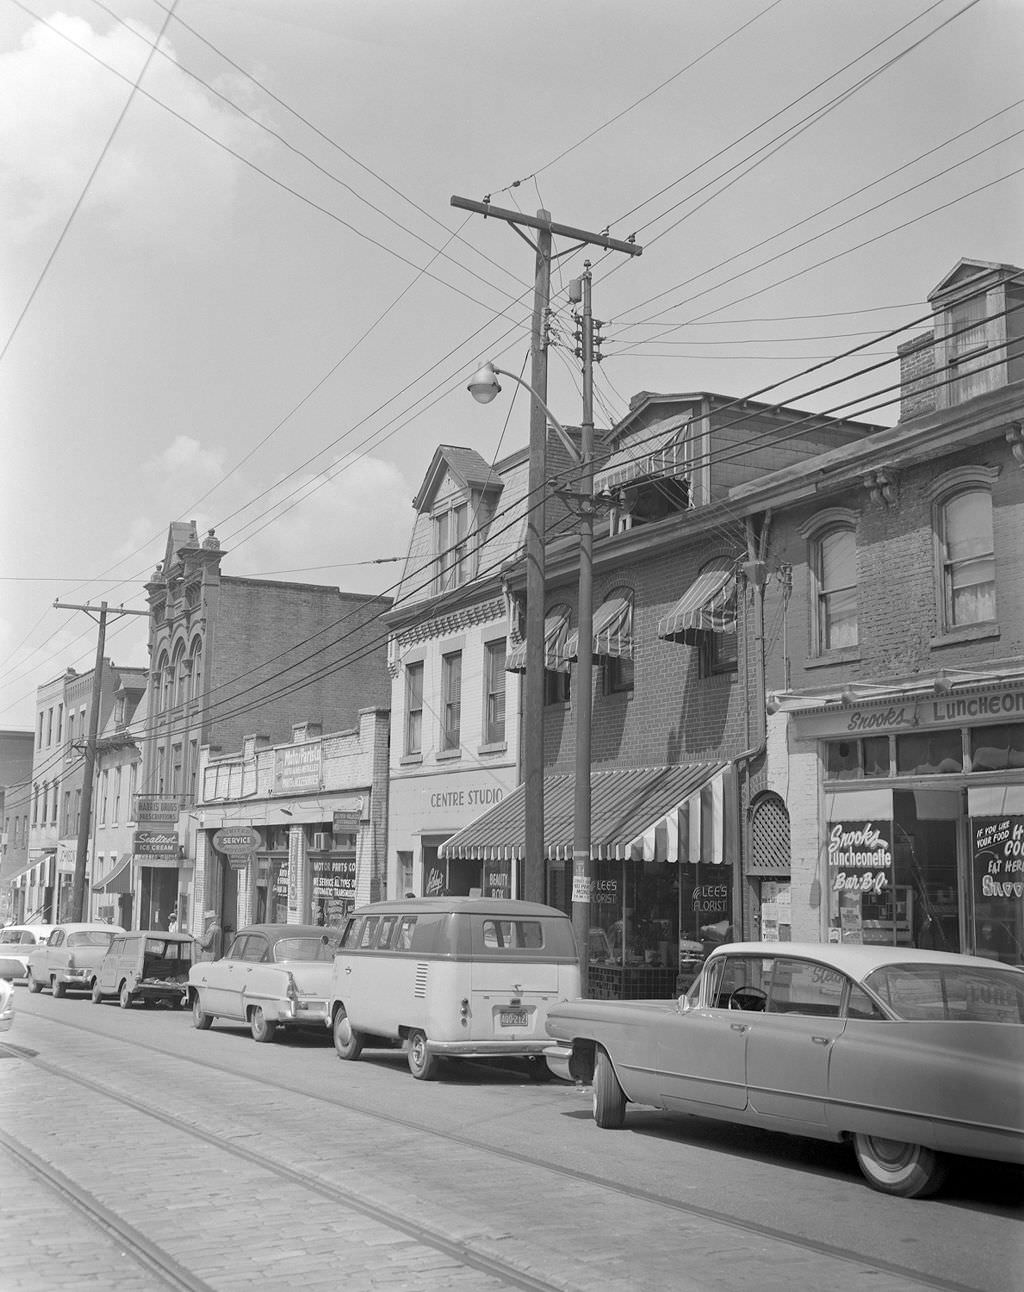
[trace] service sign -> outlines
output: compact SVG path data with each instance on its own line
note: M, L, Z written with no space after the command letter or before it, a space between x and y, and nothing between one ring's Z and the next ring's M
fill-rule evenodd
M214 848L228 855L242 855L254 852L260 845L261 841L258 832L251 827L223 827L215 833L212 840Z
M179 837L177 831L149 831L137 830L134 835L133 851L136 856L145 857L177 857L180 849Z

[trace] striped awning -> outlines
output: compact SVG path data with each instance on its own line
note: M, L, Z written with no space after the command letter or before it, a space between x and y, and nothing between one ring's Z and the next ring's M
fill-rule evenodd
M703 570L670 614L660 619L657 628L657 637L694 646L699 640L700 634L708 632L731 632L736 630L736 578L735 567L731 564Z
M716 762L673 766L600 771L592 773L591 858L599 861L622 860L721 864L728 853L725 835L724 780L728 763ZM491 861L519 861L524 858L525 822L525 786L520 785L512 794L450 838L438 851L443 858ZM573 854L575 776L566 774L545 776L544 789L545 859L570 862Z
M545 618L544 666L548 671L569 672L569 663L565 653L566 644L569 633L569 607L559 606L550 611ZM506 671L522 673L526 672L526 640L509 645L506 661Z
M613 596L600 605L594 613L593 628L593 655L598 658L633 658L633 636L632 632L633 602L631 596ZM566 662L575 661L578 655L579 631L575 629L568 636L565 642L563 657Z
M131 865L133 858L133 854L129 852L120 855L113 868L100 880L92 885L95 894L109 893L126 893L131 892Z
M684 477L690 472L686 458L685 433L690 423L689 416L681 422L675 422L666 430L653 434L645 429L631 443L623 444L613 452L601 470L594 474L594 492L601 493L646 479Z

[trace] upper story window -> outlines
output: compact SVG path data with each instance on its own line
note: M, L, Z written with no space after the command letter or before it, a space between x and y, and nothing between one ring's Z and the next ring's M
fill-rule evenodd
M197 637L192 645L190 656L191 693L193 699L198 698L201 690L202 654L202 639Z
M56 735L57 743L61 743L63 736L63 728L64 706L61 702L57 707L57 731Z
M442 657L442 750L457 750L461 743L461 700L462 678L462 652L453 652Z
M484 727L483 737L486 744L500 744L505 742L505 698L506 642L503 639L485 644L485 683L486 689Z
M188 697L188 663L185 657L185 647L183 642L179 642L174 651L171 668L172 684L175 688L174 699L174 705L179 706L184 704Z
M469 504L463 503L434 515L435 551L437 563L437 591L443 591L459 586L471 578L468 532L470 516Z
M420 661L406 665L406 685L405 692L406 706L405 729L405 755L422 754L422 728L424 663Z
M852 525L840 524L819 531L811 543L811 570L814 593L814 649L820 654L856 647L858 642L857 550L855 532Z
M46 741L47 747L51 746L53 741L53 719L54 711L52 707L48 709L47 718L47 730Z
M993 359L1000 357L991 353L987 320L987 296L983 293L953 305L949 312L948 357L952 382L949 393L950 403L957 403L993 388L997 371L991 366Z
M168 707L170 699L170 685L167 652L162 652L157 665L156 676L154 680L154 688L156 692L156 708L158 712L162 712Z
M994 621L996 617L993 517L991 491L986 488L969 488L948 497L938 505L937 533L941 571L943 625L946 631L966 625Z

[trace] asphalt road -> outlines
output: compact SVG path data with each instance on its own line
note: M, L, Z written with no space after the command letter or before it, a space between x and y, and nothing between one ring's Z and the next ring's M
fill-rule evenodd
M936 1198L910 1202L878 1195L865 1185L847 1148L630 1108L624 1131L599 1131L591 1120L589 1090L531 1081L523 1069L451 1063L438 1082L416 1082L399 1052L367 1051L356 1064L338 1061L326 1035L292 1035L258 1046L244 1028L222 1025L196 1033L188 1013L95 1006L85 998L54 999L18 988L16 1026L0 1038L1 1287L15 1289L199 1287L324 1287L377 1288L739 1289L948 1289L952 1292L1019 1292L1024 1283L1024 1173L990 1163L965 1163ZM145 1272L146 1243L172 1273Z

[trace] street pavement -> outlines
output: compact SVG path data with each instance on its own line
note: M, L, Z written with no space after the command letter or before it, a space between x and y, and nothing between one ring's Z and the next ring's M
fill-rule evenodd
M872 1194L831 1145L817 1168L803 1143L770 1136L765 1157L735 1158L714 1141L689 1143L652 1114L631 1113L635 1132L598 1133L584 1092L562 1085L536 1086L519 1075L453 1069L452 1081L415 1083L396 1054L343 1065L320 1038L257 1047L240 1028L195 1033L184 1015L113 1009L19 992L16 1029L0 1040L23 1048L0 1060L0 1129L126 1227L120 1244L3 1147L0 1287L6 1292L163 1287L128 1253L135 1233L202 1289L303 1288L470 1290L525 1286L624 1292L651 1287L703 1292L755 1287L761 1292L828 1287L831 1292L908 1292L918 1288L1018 1292L1022 1234L1016 1195L905 1202ZM1011 1190L1020 1177L1003 1174Z

